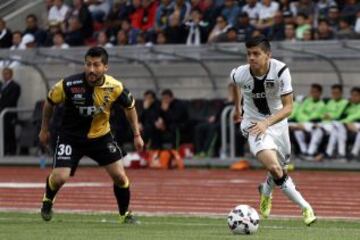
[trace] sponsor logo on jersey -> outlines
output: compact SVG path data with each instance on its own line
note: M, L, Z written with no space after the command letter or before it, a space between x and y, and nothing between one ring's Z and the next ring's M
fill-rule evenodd
M266 98L266 93L265 92L262 92L258 93L252 93L252 98L257 99L262 98Z
M104 112L104 108L102 106L98 107L94 106L80 106L79 108L78 106L79 112L79 113L82 117L83 116L87 117L96 115L100 113Z
M275 84L275 80L271 79L266 79L265 82L265 87L268 88L274 88Z
M66 86L69 87L74 85L78 85L83 83L83 80L73 80L75 81L70 81L66 83Z
M85 93L86 92L85 88L81 87L71 87L70 90L71 93L74 94Z

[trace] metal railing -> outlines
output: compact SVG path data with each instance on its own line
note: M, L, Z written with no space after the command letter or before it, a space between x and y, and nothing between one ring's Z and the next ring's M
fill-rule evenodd
M231 105L230 106L226 106L223 110L221 114L221 142L220 157L221 159L225 159L229 157L231 158L235 158L235 126L233 118L234 107L235 106ZM230 139L229 137L229 144L227 140L229 135Z
M32 108L5 108L0 114L0 158L4 157L5 149L5 142L6 140L4 134L4 118L7 113L13 113L28 112L32 112L35 110Z

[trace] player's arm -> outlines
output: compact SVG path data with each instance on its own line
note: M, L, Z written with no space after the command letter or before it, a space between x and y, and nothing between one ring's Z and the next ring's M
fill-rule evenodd
M43 108L42 117L42 122L40 131L39 136L40 143L45 146L46 146L48 142L50 137L49 130L50 121L53 113L55 105L64 102L65 98L65 93L63 87L63 80L61 80L53 86L53 87L49 92L46 100L45 101Z
M128 90L128 89L124 88L121 93L117 100L118 104L119 102L124 109L125 115L132 129L133 134L134 138L134 142L135 148L139 151L143 150L144 143L140 133L140 129L138 121L138 117L137 112L135 106L135 100L132 95Z
M236 123L241 121L242 117L242 110L241 99L242 97L240 88L234 83L233 82L232 92L233 90L234 106L234 116L233 114L234 122Z
M265 120L266 123L267 121L267 125L270 126L275 124L287 118L291 115L293 108L293 93L288 94L280 97L283 105L283 107L280 111L273 115L272 115Z

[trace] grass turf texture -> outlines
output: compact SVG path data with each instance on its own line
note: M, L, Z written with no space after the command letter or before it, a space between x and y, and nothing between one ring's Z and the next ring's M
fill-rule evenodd
M169 216L139 217L142 225L122 225L117 223L117 216L113 214L97 214L93 215L85 214L63 214L57 213L51 222L43 222L39 213L28 213L0 212L0 240L7 240L23 239L30 240L56 240L65 239L78 240L82 239L87 240L93 240L97 239L102 240L112 239L121 240L163 240L204 239L208 240L239 239L253 239L280 240L284 239L301 240L330 240L347 239L351 240L360 239L360 221L329 220L321 219L311 227L306 227L300 219L268 220L261 221L259 231L254 235L233 235L229 230L226 223L226 218L187 217Z

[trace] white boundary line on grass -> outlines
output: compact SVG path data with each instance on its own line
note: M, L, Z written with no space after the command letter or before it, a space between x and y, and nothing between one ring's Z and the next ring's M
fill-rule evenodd
M135 211L136 215L141 216L146 216L150 217L154 216L161 217L168 217L166 216L175 217L195 217L214 218L218 219L222 218L226 218L227 213L222 214L216 213L206 213L202 212L198 213L194 212L149 212ZM97 211L81 210L57 209L55 209L55 213L67 213L95 215L108 214L117 214L117 211L107 211L101 210ZM32 213L40 213L40 205L39 208L17 208L5 207L7 208L0 207L0 212L9 212ZM352 217L330 216L318 216L317 215L318 219L330 220L360 221L360 217ZM273 215L268 219L273 220L299 219L303 219L301 216L285 215Z

